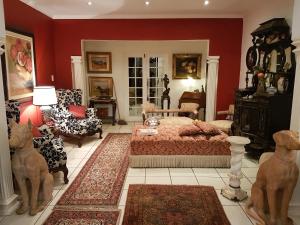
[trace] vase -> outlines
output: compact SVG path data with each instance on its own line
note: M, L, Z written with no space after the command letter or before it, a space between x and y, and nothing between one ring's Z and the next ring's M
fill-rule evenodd
M260 94L265 93L265 82L264 78L259 78L258 81L257 89L256 90L256 94Z

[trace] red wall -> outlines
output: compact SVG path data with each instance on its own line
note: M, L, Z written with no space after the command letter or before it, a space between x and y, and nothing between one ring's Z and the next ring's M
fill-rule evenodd
M54 85L51 79L51 74L55 75L54 53L53 30L53 20L18 0L4 0L4 8L6 28L9 28L23 32L30 33L34 34L35 48L36 77L37 85ZM32 105L32 102L28 102L21 104L20 108L21 116L21 123L27 122L29 117L35 126L40 126L42 122L40 112L38 107Z
M53 20L29 6L25 4L18 0L4 0L4 8L6 28L10 28L21 31L34 34L35 48L36 67L37 85L49 85L53 84L51 80L51 75L55 73L54 54L53 31Z
M210 39L209 55L217 55L221 57L220 60L217 110L226 109L230 103L233 103L234 89L238 88L239 80L241 53L242 29L243 24L241 19L151 19L129 20L53 20L23 3L18 0L4 0L4 5L6 26L26 32L34 33L35 39L35 48L37 76L37 85L43 85L52 84L51 79L51 74L55 74L55 86L59 88L72 88L70 55L81 55L81 39L112 40L181 40Z
M242 19L159 19L121 20L117 19L115 20L54 20L54 27L55 59L56 73L56 86L60 88L72 88L70 56L75 55L81 55L81 39L108 40L181 40L210 39L209 55L213 56L216 55L220 57L217 110L227 109L229 104L233 102L234 90L238 88L239 82L241 52L242 30L243 24Z

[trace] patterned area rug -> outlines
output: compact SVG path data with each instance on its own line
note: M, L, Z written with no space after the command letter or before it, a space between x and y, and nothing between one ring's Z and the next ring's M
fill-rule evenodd
M178 186L170 185L130 185L128 193L123 223L123 225L202 225L230 225L222 206L213 187L203 186L186 186L182 185Z
M131 134L111 134L110 132L98 147L82 169L73 182L58 202L56 208L60 208L65 206L77 208L80 206L89 205L87 206L95 205L108 206L117 205L125 178L128 166L128 157L130 140Z
M70 211L56 210L50 215L44 224L45 225L116 225L118 221L119 213L119 211Z

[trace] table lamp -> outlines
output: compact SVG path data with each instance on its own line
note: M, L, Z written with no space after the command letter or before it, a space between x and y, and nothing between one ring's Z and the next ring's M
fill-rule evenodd
M55 88L54 86L35 86L33 92L33 105L40 106L42 106L40 108L42 112L44 118L43 118L45 122L49 121L49 118L51 118L51 109L50 105L54 105L57 104L57 99L56 95Z

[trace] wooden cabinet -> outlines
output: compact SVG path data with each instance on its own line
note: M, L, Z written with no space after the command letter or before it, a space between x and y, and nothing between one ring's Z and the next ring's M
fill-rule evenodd
M116 121L116 106L117 108L116 100L114 99L105 99L92 98L89 102L89 107L98 109L96 113L98 118L104 120L108 119L111 120L113 126L115 125ZM102 105L112 105L112 116L108 116L108 109L106 108L101 108Z
M256 30L251 33L253 45L248 50L246 57L246 63L248 70L246 74L246 89L236 90L235 99L235 109L233 127L233 131L235 135L248 136L252 142L245 149L249 151L253 150L254 152L259 154L265 151L272 151L274 148L274 142L272 136L277 131L289 129L290 125L290 121L292 104L292 97L294 85L295 69L295 54L291 51L295 48L292 44L289 27L284 18L275 18L261 24ZM253 78L249 86L249 76Z
M274 142L272 136L275 132L282 130L289 129L290 125L290 121L292 101L292 95L273 95L255 96L252 98L248 98L248 93L249 94L247 90L239 90L236 92L235 109L233 128L235 135L245 136L250 138L251 143L245 147L247 151L253 151L259 154L265 151L270 151L274 150Z

